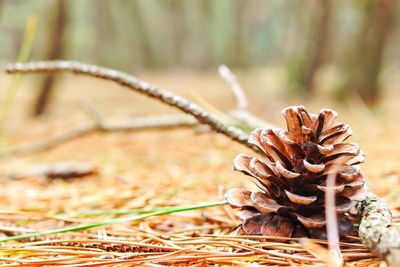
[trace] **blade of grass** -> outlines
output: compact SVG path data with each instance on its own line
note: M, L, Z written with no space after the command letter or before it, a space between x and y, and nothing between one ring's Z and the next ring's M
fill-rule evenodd
M212 207L219 206L226 204L224 200L223 202L215 202L195 205L187 206L166 207L154 212L137 216L132 216L123 218L115 219L110 220L102 222L88 224L84 224L76 226L64 228L46 230L38 232L12 236L0 239L0 242L5 242L13 240L17 240L36 237L44 235L49 235L75 231L85 230L117 224L130 222L137 221L151 217L169 214L173 213L193 210Z
M74 217L74 218L79 217L86 217L109 216L113 216L135 214L143 214L150 213L158 211L164 207L160 207L162 208L144 209L136 209L118 210L92 211L84 212L64 213L57 214L52 218L65 218L65 217L69 218ZM202 183L195 182L197 183L190 183L182 186L178 188L174 188L160 195L161 198L170 197L174 195L179 192L193 188L193 187L202 185Z
M144 214L153 213L163 209L164 208L156 208L154 209L138 209L120 210L116 210L96 211L81 212L75 213L68 213L56 214L53 218L57 218L70 217L68 218L75 217L87 217L108 216L116 216L120 215L139 214Z
M22 45L17 58L17 61L23 63L28 61L36 31L37 23L37 16L30 16L27 21L24 34ZM21 75L15 75L12 79L8 88L7 89L3 103L1 107L0 114L0 135L2 135L5 122L8 114L12 106L13 102L15 98L16 92L21 79Z

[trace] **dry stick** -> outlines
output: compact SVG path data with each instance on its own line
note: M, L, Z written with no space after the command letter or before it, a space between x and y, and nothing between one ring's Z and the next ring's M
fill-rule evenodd
M81 105L84 111L93 122L89 122L89 123L55 136L45 141L27 145L22 145L10 150L0 153L0 158L5 158L15 156L21 156L46 151L67 142L95 132L107 132L130 131L135 131L153 129L164 129L190 127L198 125L197 121L192 116L184 115L167 115L155 116L118 121L114 121L108 122L104 120L98 110L94 106L93 104L88 101L84 101Z
M277 129L278 127L255 116L248 110L248 99L246 95L235 74L225 65L221 65L218 70L221 77L226 81L230 88L235 99L236 103L236 108L228 113L231 116L240 122L241 122L254 129L259 127L266 128Z
M45 151L68 141L74 139L81 137L93 132L93 131L97 130L97 126L93 124L89 125L83 125L77 128L67 132L54 137L52 139L33 144L34 145L22 145L13 149L5 151L0 154L0 158L5 158L15 156L19 156Z
M6 158L16 156L22 156L46 151L67 142L95 132L133 131L152 129L166 129L182 127L200 126L192 116L186 115L182 116L174 115L158 116L136 119L118 123L112 122L105 122L98 110L94 106L90 101L84 101L80 104L85 112L93 122L83 125L41 142L27 145L22 145L13 149L0 153L0 158ZM219 70L221 77L225 79L230 86L236 102L236 108L229 113L232 117L252 128L262 127L277 128L271 124L258 118L247 111L248 103L247 97L244 91L240 85L234 73L226 65L220 65Z
M60 61L49 61L45 62L35 62L23 64L19 63L7 66L7 73L37 73L46 72L69 71L74 73L87 75L107 80L111 80L131 89L157 99L165 103L178 108L186 113L193 115L200 123L209 124L211 128L252 149L257 152L259 152L256 148L247 142L247 134L235 127L226 125L217 118L198 106L181 97L172 94L124 73L91 65L83 64L78 62ZM361 216L361 223L359 229L359 235L364 245L373 251L386 259L391 266L400 266L400 227L393 224L391 214L389 209L383 201L371 193L366 200L359 203L359 209Z
M113 132L136 131L148 129L165 129L181 127L191 127L195 125L198 125L196 120L188 116L166 115L132 119L128 120L111 122L107 122L98 117L94 118L93 112L88 114L95 122L80 126L75 129L57 135L48 140L33 144L26 145L22 145L13 149L0 153L0 157L21 156L45 151L77 138L97 132Z
M248 109L248 101L247 97L237 79L236 75L225 65L220 65L218 70L221 77L225 79L225 81L229 84L236 101L237 107L235 107L239 110L242 110L247 111Z
M248 135L238 128L230 125L227 125L216 117L197 105L180 96L171 93L165 90L138 79L135 77L122 72L93 65L70 61L44 61L40 62L33 62L25 64L19 63L10 65L6 68L8 73L33 73L54 72L67 71L79 74L95 77L102 79L113 81L136 92L138 92L161 101L169 105L177 108L184 112L193 116L201 123L207 124L214 130L225 135L233 140L242 144L258 152L257 148L247 142Z
M391 213L385 202L384 202L370 191L369 195L365 201L359 203L359 211L361 216L361 220L359 228L359 235L361 240L364 245L376 253L384 257L390 266L400 266L400 225L393 223Z

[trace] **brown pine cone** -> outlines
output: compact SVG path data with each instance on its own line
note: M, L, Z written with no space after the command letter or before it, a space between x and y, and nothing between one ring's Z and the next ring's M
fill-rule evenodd
M353 230L353 223L346 217L346 213L352 208L354 200L363 200L366 195L364 187L364 177L359 168L359 164L364 161L364 155L357 144L344 141L353 134L348 124L334 123L338 113L324 108L318 115L309 113L303 106L286 107L282 112L287 122L287 131L282 130L258 129L254 130L249 138L249 143L254 144L264 153L263 157L258 158L242 154L238 155L234 160L235 169L253 177L257 186L262 190L253 192L242 189L231 189L224 195L231 207L240 208L238 216L244 220L242 227L246 234L292 237L309 236L316 238L326 239L325 198L327 176L332 173L336 173L336 182L334 190L336 195L336 211L338 218L338 229L341 236L348 234Z

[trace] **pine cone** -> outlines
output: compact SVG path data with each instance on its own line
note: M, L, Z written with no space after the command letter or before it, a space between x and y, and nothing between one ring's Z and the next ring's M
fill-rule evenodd
M258 158L242 154L238 155L234 160L235 169L253 177L256 184L262 190L253 192L242 189L231 189L225 194L225 198L232 207L239 208L238 216L244 220L242 227L246 234L292 237L309 236L316 238L326 239L325 200L326 184L327 176L332 173L336 173L336 183L334 189L336 196L336 211L338 218L338 229L341 236L348 234L353 230L353 223L347 218L346 214L352 207L355 200L363 200L366 196L364 185L364 177L359 168L359 164L364 161L364 155L357 144L344 141L353 133L347 124L334 122L337 116L336 112L326 109L321 110L319 115L311 114L302 106L287 107L282 111L287 123L287 130L256 129L252 133L248 141L256 146L264 153L264 157Z

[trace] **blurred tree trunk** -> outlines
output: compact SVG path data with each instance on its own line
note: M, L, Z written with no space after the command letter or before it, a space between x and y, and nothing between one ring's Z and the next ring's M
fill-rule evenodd
M65 31L67 20L67 12L66 0L57 0L54 7L55 12L49 12L50 14L54 14L49 23L50 30L49 39L50 46L48 50L47 59L52 60L56 59L60 59L63 55L63 39ZM36 101L33 112L33 116L38 116L44 114L49 104L54 85L56 82L56 76L52 75L48 75L44 78L41 89ZM53 8L50 8L50 11L53 11Z
M310 43L309 53L307 53L308 57L308 63L306 67L302 78L301 83L305 90L308 95L310 95L315 92L315 77L318 70L326 61L328 56L329 49L329 45L331 34L330 24L331 22L332 4L332 0L326 0L322 1L317 1L317 17L315 23L315 28L313 34L314 37Z
M212 31L210 29L214 22L213 13L213 5L212 0L201 0L200 14L201 18L202 36L207 36L207 38L204 38L203 46L204 50L203 54L201 58L202 60L200 65L204 69L211 66L218 65L218 61L216 57L213 56L213 40L214 36Z
M172 61L178 64L182 64L182 53L185 41L187 37L185 31L185 15L184 5L183 1L179 0L169 0L167 3L170 16L172 21L171 26L172 24L173 44L173 57Z
M327 0L321 1L317 0L317 1L312 2L313 9L310 20L306 22L309 28L308 35L306 32L306 43L302 53L296 55L291 59L289 69L289 81L293 91L301 94L312 95L315 91L315 77L319 68L326 62L329 52L329 45L331 37L331 27L332 5L332 0ZM308 11L303 15L309 15ZM297 46L295 50L299 50Z
M231 59L231 67L244 67L248 62L246 41L244 30L245 21L244 18L244 10L247 4L244 0L240 0L231 2L234 14L233 19L234 26L233 31L233 40L232 38L233 46L233 50L230 55Z
M121 1L96 0L95 8L95 15L93 23L91 26L95 29L95 37L96 41L93 49L95 52L95 63L102 65L106 65L116 67L121 67L121 65L124 65L126 58L115 58L119 56L117 54L121 49L121 41L118 37L117 27L115 19L112 13L114 6Z
M342 99L351 93L356 92L367 105L376 104L380 93L378 80L382 64L384 53L392 26L395 13L395 0L370 0L362 3L365 4L364 17L362 28L358 39L350 54L346 59L348 61L345 68L347 70L345 82L343 82L339 92Z
M136 31L138 38L137 42L139 42L140 50L143 57L143 66L146 68L159 68L161 64L160 63L155 54L152 47L151 40L149 33L146 27L146 22L143 16L146 15L139 2L135 0L129 2L132 6L131 10L132 12L131 16L132 16L134 27Z

